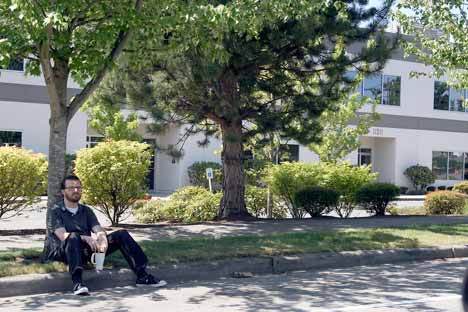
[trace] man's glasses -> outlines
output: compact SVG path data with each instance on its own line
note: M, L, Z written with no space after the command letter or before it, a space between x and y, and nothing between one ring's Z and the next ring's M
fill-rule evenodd
M80 186L68 186L70 187L65 187L66 190L75 190L75 189L79 191L83 190L82 189L82 187Z

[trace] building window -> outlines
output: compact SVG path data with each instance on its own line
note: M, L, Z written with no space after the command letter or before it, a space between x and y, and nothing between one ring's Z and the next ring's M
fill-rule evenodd
M447 83L439 81L435 81L434 86L434 109L440 110L455 111L463 112L468 111L465 104L465 100L468 95L468 90L461 90L449 87Z
M374 73L364 78L363 82L358 86L356 91L362 95L370 98L376 100L378 104L387 105L398 106L400 105L401 81L401 76L385 75L378 73ZM347 73L345 77L351 80L356 77L356 73L351 71L348 75Z
M279 159L279 163L286 162L298 162L299 160L299 145L295 144L282 144L280 147Z
M449 110L449 88L447 82L435 81L434 86L434 109L443 110Z
M458 152L451 152L449 153L448 170L448 180L463 180L464 176L464 153Z
M96 145L104 140L104 137L100 136L87 136L86 139L86 148L91 148L96 146Z
M383 75L382 99L382 104L384 105L388 105L399 106L400 104L400 92L401 78L398 76Z
M378 73L366 77L363 82L363 90L362 95L368 97L377 101L377 103L381 103L382 101L382 75Z
M6 68L7 70L18 71L24 71L24 60L22 59L12 59L9 64Z
M438 180L468 180L468 160L467 153L459 152L451 152L433 151L432 160L432 170Z
M372 150L369 148L359 148L358 151L358 165L361 166L367 165L371 165L372 161Z
M22 134L21 132L13 131L0 131L0 146L12 146L21 147L22 145Z

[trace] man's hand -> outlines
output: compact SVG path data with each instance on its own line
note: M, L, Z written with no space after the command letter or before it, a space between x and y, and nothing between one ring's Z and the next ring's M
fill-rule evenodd
M84 241L88 244L93 252L96 252L98 249L97 241L93 238L91 236L87 236L83 235L82 234L81 239Z
M103 231L96 233L97 237L97 250L104 253L107 251L108 247L108 242L106 233Z

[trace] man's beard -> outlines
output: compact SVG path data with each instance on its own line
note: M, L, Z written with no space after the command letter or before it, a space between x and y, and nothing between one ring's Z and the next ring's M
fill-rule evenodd
M64 194L65 199L66 199L70 202L74 203L78 203L80 201L81 197L81 195L79 194L73 194L70 196L66 194Z

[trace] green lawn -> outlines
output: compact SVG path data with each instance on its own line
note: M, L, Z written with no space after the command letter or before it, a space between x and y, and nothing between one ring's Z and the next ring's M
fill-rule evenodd
M352 229L279 234L260 236L245 236L227 237L216 239L201 238L161 241L144 241L140 243L148 256L152 265L197 261L225 259L236 257L244 257L282 255L335 251L370 250L393 248L403 248L457 245L468 244L468 224L460 225L435 225L392 228L362 229ZM0 251L0 277L22 274L66 271L66 266L58 263L41 264L39 260L41 249L21 249L23 250ZM126 263L118 252L106 259L107 267L125 267Z

